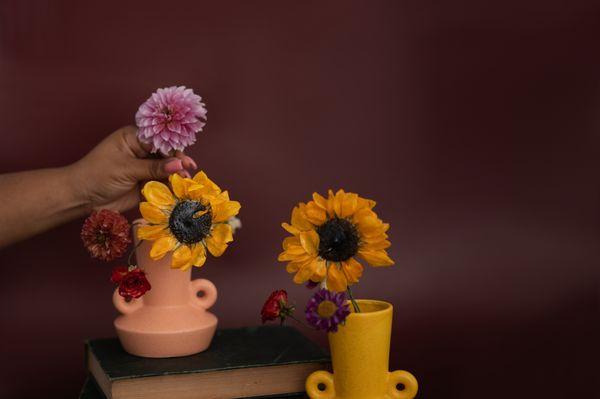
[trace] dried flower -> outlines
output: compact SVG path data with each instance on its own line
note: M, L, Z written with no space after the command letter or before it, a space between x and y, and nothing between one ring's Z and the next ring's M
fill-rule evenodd
M265 303L262 308L261 313L262 322L271 321L280 317L282 324L286 317L290 316L294 309L294 306L289 305L288 300L287 292L284 290L278 290L271 293L271 294Z
M289 273L295 273L293 281L300 285L310 280L317 282L326 281L327 287L333 291L339 292L347 290L349 286L358 282L363 272L363 265L355 258L360 258L366 263L374 267L389 266L395 264L386 251L391 245L388 236L389 224L383 222L373 210L376 202L361 197L357 194L339 190L335 193L330 189L326 198L314 192L312 201L301 203L292 210L291 224L283 223L282 227L292 235L283 239L283 251L277 259L283 262L289 262L286 269Z
M239 202L230 200L228 191L223 191L200 170L192 179L173 174L169 178L171 189L163 183L156 181L147 182L141 192L147 201L139 203L140 212L148 224L138 227L136 236L142 240L153 241L149 256L156 261L172 251L171 267L186 270L193 266L202 267L207 259L207 251L216 257L221 256L233 240L232 227L226 222L229 218L238 214L241 206Z
M147 279L143 270L135 266L130 267L117 267L113 269L111 277L111 282L118 285L119 289L119 294L126 299L129 300L133 298L138 298L145 294L149 290L151 289L151 286Z
M131 242L130 233L130 225L126 218L119 213L105 209L103 209L98 212L93 212L84 222L81 232L82 241L92 257L106 261L110 261L122 257Z
M152 145L152 153L159 151L164 155L168 155L173 150L182 150L196 141L196 133L202 130L205 124L207 111L201 97L195 94L192 89L188 89L184 86L164 88L159 89L140 106L135 116L136 123L138 127L138 137L140 141Z
M345 292L336 293L325 289L320 289L313 295L307 304L305 313L307 322L318 329L325 330L329 332L336 332L339 324L343 324L350 313L350 309L347 303Z

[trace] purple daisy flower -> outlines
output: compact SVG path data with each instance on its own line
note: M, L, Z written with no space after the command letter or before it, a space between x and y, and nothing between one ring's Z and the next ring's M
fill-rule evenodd
M307 304L305 312L306 320L317 329L325 330L329 332L336 332L339 324L343 324L350 313L350 309L347 303L345 292L332 292L325 289L320 289L313 295Z

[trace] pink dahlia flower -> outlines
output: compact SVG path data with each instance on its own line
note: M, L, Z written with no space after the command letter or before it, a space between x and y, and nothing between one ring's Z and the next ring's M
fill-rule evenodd
M164 155L168 155L173 150L182 150L196 141L196 133L202 130L205 124L207 111L201 97L195 94L192 89L188 89L184 86L172 87L159 89L140 106L135 116L136 123L138 127L138 137L141 142L151 144L153 153L159 151Z

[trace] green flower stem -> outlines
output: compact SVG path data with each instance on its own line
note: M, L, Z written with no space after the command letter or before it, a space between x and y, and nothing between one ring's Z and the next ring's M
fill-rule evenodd
M132 258L136 250L141 244L143 240L140 240L132 249L129 254L127 264L128 262L128 266L135 266L131 264Z
M356 301L353 296L350 286L348 286L347 289L348 295L351 301L354 308L354 311L357 313L361 313L360 309L357 302Z
M311 328L304 322L298 319L294 316L290 314L290 315L286 316L292 319L303 326L307 328Z

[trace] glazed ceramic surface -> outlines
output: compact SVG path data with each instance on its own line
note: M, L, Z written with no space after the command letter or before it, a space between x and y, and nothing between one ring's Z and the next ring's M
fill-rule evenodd
M143 241L136 250L138 265L144 269L152 288L141 298L126 302L115 289L112 302L122 315L117 318L114 323L120 341L126 351L137 356L158 358L184 356L200 352L208 348L217 327L217 317L207 311L217 300L217 290L210 281L203 279L191 280L191 270L184 271L170 268L172 256L168 255L158 261L154 261L148 257L152 242ZM198 297L199 292L203 293L202 297Z
M339 327L338 332L328 334L334 374L324 371L317 371L310 375L306 382L306 390L310 398L315 399L411 399L416 395L418 387L417 381L413 375L406 371L389 371L389 357L392 321L393 307L387 302L371 300L357 300L362 313L352 313L348 316L345 325Z

